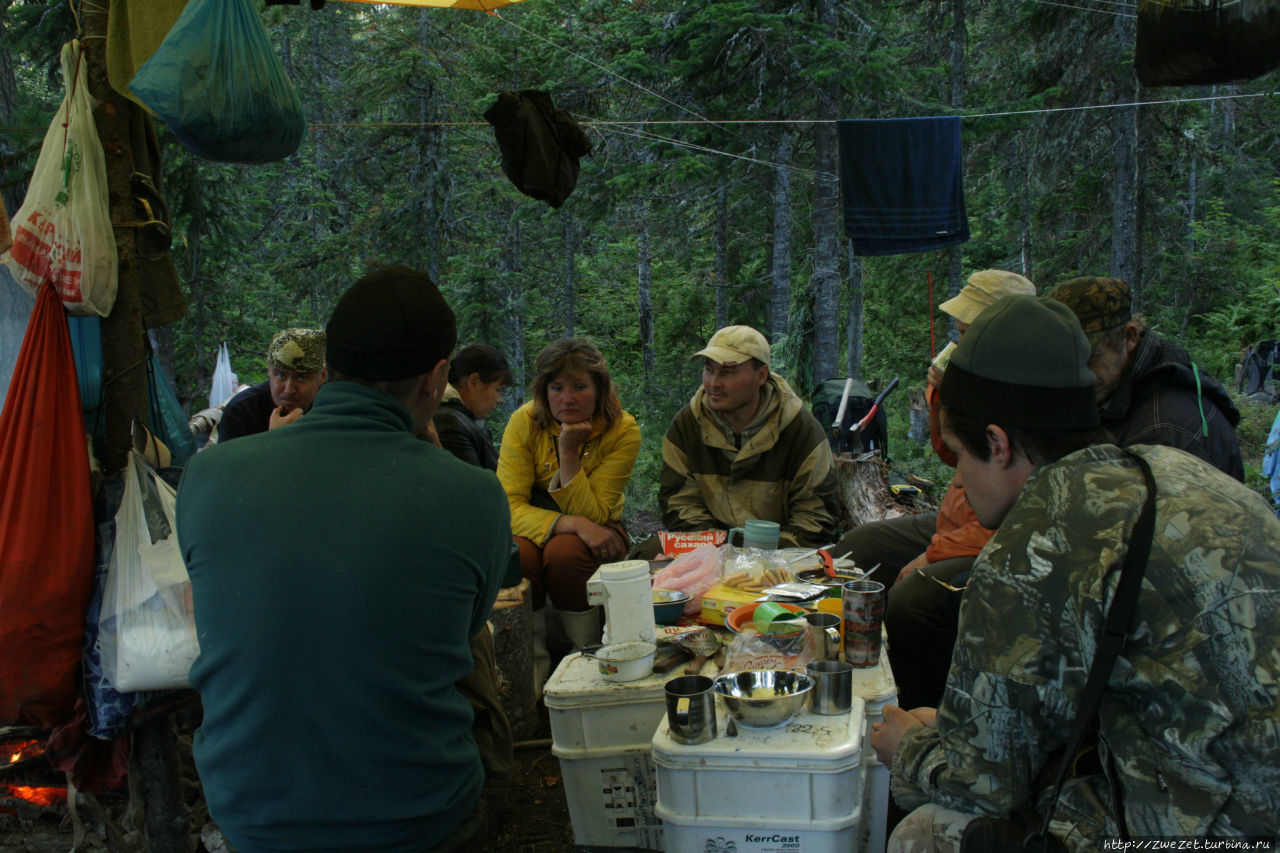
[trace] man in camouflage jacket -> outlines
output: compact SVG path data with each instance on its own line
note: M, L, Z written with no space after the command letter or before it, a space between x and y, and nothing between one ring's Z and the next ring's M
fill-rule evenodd
M908 712L888 706L871 743L891 771L895 799L913 812L894 830L890 850L956 850L964 828L976 816L1053 809L1052 833L1075 851L1096 850L1105 837L1280 836L1280 524L1258 495L1181 450L1143 445L1128 448L1149 462L1155 481L1155 530L1134 619L1098 709L1098 773L1079 765L1055 805L1047 785L1070 732L1103 624L1148 486L1128 451L1100 441L1087 342L1070 311L1053 300L1018 295L995 305L976 321L955 353L942 384L943 436L959 457L958 472L980 521L999 530L976 560L960 612L959 635L941 707Z

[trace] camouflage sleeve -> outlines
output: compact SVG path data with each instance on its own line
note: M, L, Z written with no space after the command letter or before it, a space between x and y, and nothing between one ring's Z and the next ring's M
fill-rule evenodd
M1113 545L1143 499L1139 482L1129 479L1130 487L1099 491L1096 483L1052 467L1038 471L977 561L961 605L957 642L935 732L912 731L902 743L893 760L894 791L900 803L930 801L960 811L1002 816L1026 802L1048 757L1065 743L1074 714L1075 700L1091 659L1108 577L1113 579L1124 554ZM1080 530L1108 532L1112 535L1079 535Z

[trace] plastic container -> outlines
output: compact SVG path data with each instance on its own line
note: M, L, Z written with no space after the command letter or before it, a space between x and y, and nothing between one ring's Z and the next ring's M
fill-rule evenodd
M662 826L656 815L656 780L651 755L651 736L666 713L664 686L671 674L654 674L629 682L606 682L600 675L596 661L579 653L566 656L543 687L552 735L552 754L559 758L576 846L583 847L631 847L661 851L663 843Z
M652 590L648 561L632 560L602 565L588 580L586 584L588 603L593 605L602 604L605 611L603 642L607 644L634 642L655 643L656 625L653 609Z
M781 728L763 730L738 727L736 737L724 735L702 745L685 746L672 739L665 719L660 722L652 743L658 786L656 813L664 823L665 849L671 853L704 853L709 850L734 850L738 853L855 853L862 849L865 705L856 695L848 715L822 716L803 713ZM720 732L726 721L721 709Z

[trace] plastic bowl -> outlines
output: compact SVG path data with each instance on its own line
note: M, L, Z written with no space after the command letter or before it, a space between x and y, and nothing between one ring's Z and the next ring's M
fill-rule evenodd
M652 674L656 645L642 642L630 642L605 645L589 653L597 662L600 674L606 681L617 682L633 681Z
M725 618L725 627L735 633L739 632L744 623L753 621L755 611L760 602L754 602L735 608ZM802 614L806 612L804 608L798 605L783 602L779 602L783 608L798 614Z
M806 675L786 670L757 670L723 674L714 680L713 691L723 698L728 713L739 725L755 728L772 728L785 724L799 713L814 685L813 679Z
M685 606L690 601L690 595L684 591L665 589L653 589L652 593L653 607L655 620L658 624L669 625L675 624L681 616Z

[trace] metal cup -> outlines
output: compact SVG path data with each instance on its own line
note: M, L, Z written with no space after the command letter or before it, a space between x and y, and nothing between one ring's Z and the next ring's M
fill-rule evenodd
M880 657L884 610L884 584L864 579L846 582L842 588L844 623L844 660L856 667L869 667L877 665Z
M835 715L848 713L851 709L852 695L852 676L854 667L847 662L835 660L809 662L806 668L815 685L810 697L810 708L813 713L823 715Z
M713 680L707 676L693 675L679 677L666 682L665 689L668 722L671 737L682 744L694 745L708 742L716 737L717 729Z
M842 643L840 631L841 618L835 614L823 612L812 612L805 615L805 619L814 630L817 649L818 660L827 661L839 659Z

